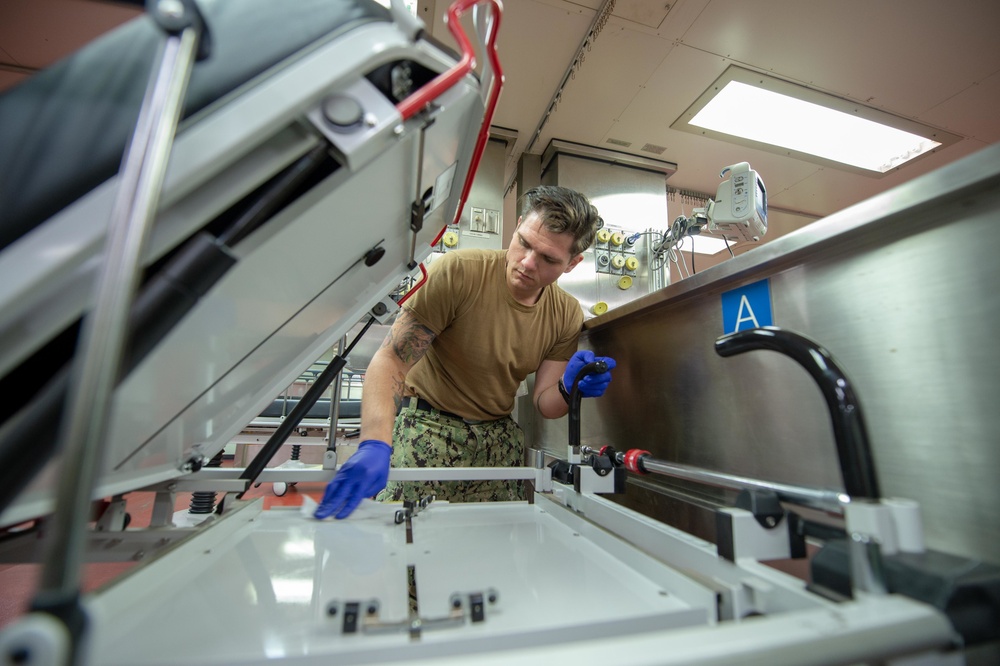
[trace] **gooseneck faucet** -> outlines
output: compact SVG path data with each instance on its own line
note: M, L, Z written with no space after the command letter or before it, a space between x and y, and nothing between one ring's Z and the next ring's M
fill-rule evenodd
M578 372L569 389L570 397L568 415L568 427L569 445L574 452L578 451L581 440L580 417L582 393L580 392L578 384L586 375L606 373L609 367L602 359L585 364Z
M772 350L788 356L800 364L817 383L828 405L846 493L852 498L880 499L880 492L875 467L860 405L849 380L828 351L804 336L776 327L762 327L728 334L715 340L715 350L720 356L728 357L754 350Z

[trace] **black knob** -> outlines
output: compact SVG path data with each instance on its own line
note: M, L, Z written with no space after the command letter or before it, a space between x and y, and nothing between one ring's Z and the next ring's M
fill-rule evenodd
M370 267L379 262L385 253L385 249L381 247L376 247L369 250L365 255L365 265Z

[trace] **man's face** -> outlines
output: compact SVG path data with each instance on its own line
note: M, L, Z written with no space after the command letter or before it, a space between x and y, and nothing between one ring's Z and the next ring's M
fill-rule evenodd
M507 284L515 298L522 302L535 302L543 288L553 283L563 274L568 272L582 260L582 255L571 256L571 249L573 238L571 233L554 233L545 228L538 213L533 212L520 219L514 232L507 254Z

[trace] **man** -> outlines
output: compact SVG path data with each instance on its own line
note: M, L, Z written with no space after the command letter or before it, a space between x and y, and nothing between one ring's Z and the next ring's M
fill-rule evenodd
M537 187L524 195L522 214L507 250L458 250L433 261L426 284L403 306L387 337L367 368L362 401L362 439L357 452L346 462L328 486L315 517L346 518L362 500L384 489L378 499L418 499L429 494L456 501L514 500L523 498L523 490L517 481L482 481L421 484L386 483L390 466L516 466L523 463L523 432L510 417L519 385L529 373L536 372L533 404L545 418L558 418L568 413L567 387L571 387L578 371L595 358L592 352L575 351L584 316L577 300L553 283L580 263L602 220L585 196L563 187ZM604 394L614 360L605 357L609 371L579 380L582 395L594 397Z

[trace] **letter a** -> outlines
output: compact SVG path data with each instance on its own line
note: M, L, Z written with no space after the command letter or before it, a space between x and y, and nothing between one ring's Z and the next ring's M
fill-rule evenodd
M753 328L758 328L759 324L751 306L747 298L746 294L742 294L741 297L735 328L733 332L741 331L741 324L748 321L753 323ZM744 314L744 309L747 314Z

